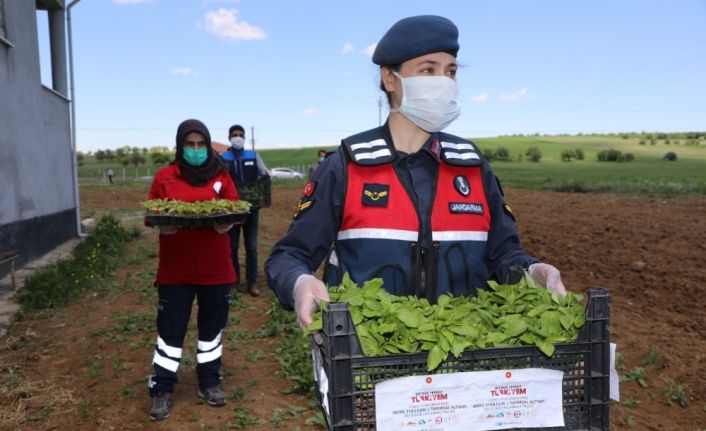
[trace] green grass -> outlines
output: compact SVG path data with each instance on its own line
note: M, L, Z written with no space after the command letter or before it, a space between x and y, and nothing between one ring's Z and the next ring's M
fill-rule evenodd
M483 152L497 150L500 146L510 151L512 162L491 162L493 169L505 187L574 192L606 192L669 197L706 194L706 143L702 141L695 145L687 145L685 139L679 138L680 143L667 145L664 140L658 140L655 145L651 145L649 139L645 145L640 145L640 136L634 135L626 140L618 136L598 135L577 136L513 136L473 139ZM159 168L150 164L125 167L128 180L122 180L123 167L119 163L98 162L92 157L86 157L79 171L82 186L90 187L90 182L105 183L103 179L89 179L90 175L104 172L111 166L115 171L118 182L113 187L135 187L135 177L152 174ZM290 149L267 149L258 151L268 167L287 166L301 171L306 174L308 167L315 162L317 152L320 148L331 150L335 147L309 147ZM622 163L596 161L598 152L613 149L634 155L634 161ZM561 161L562 151L581 149L585 156L585 160ZM542 153L541 161L535 163L527 160L525 153L529 147L537 147ZM667 152L677 153L677 161L670 162L662 159ZM287 180L286 184L296 184Z

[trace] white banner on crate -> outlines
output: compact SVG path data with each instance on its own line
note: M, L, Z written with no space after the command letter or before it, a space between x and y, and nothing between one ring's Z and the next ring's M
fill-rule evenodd
M381 431L472 431L564 426L562 403L562 371L535 368L525 369L471 372L403 377L375 384L376 430Z

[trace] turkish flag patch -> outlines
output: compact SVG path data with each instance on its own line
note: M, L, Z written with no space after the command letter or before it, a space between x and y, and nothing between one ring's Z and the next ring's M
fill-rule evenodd
M304 197L311 197L315 190L316 186L316 182L309 180L311 181L308 181L304 189L303 194Z

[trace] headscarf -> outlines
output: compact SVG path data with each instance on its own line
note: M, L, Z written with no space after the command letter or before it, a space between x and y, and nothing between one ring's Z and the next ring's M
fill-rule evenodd
M208 128L200 121L196 119L189 119L184 121L178 126L176 136L176 149L175 162L179 166L181 175L189 184L196 186L204 185L221 171L227 172L227 167L218 154L216 154L212 148L210 134ZM201 134L205 139L207 146L208 155L206 160L201 166L191 166L183 159L183 151L184 141L187 135L193 132Z

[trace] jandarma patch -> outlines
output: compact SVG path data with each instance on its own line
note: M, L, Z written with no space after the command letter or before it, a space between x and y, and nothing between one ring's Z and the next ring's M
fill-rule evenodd
M369 184L365 183L363 187L362 201L363 205L370 206L376 206L385 207L388 205L389 191L390 186L383 184Z
M481 203L454 202L453 202L449 202L449 212L456 214L469 214L480 215L484 214L484 209Z
M294 216L295 219L299 217L305 212L309 210L313 205L315 201L312 199L305 197L300 200L297 206L297 210Z

